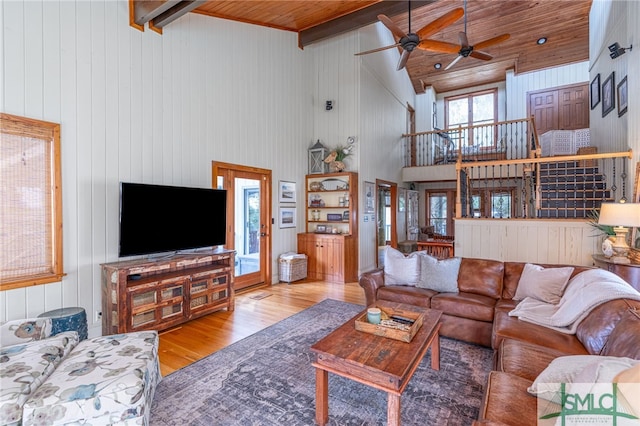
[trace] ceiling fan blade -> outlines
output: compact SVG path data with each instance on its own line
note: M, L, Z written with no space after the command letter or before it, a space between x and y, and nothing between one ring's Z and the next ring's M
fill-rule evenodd
M401 43L397 43L395 44L386 46L370 50L357 53L354 55L356 56L368 54L385 50L392 48L401 46Z
M454 66L463 56L462 55L458 55L450 64L446 66L444 70L446 71L447 70Z
M485 60L487 61L492 59L493 57L490 55L484 52L475 50L475 47L474 50L469 55L477 59Z
M460 48L464 49L469 47L469 43L468 41L467 34L464 32L459 32L459 34Z
M424 39L418 44L417 48L424 50L440 53L458 53L460 49L460 46L452 43L428 39Z
M403 50L403 52L400 58L397 68L398 71L402 70L405 66L409 58L411 52L407 50Z
M492 45L499 43L506 40L510 38L510 34L503 34L501 35L493 38L480 42L475 45L474 44L474 49L476 49L481 50Z
M464 10L460 7L449 12L425 26L417 32L420 39L427 38L448 26L452 24L459 19L464 15Z
M403 31L389 18L385 15L381 14L377 16L378 20L384 24L397 38L401 38L406 37L406 33Z

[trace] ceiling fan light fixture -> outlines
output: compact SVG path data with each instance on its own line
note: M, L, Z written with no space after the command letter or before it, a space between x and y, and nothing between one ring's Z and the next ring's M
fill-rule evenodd
M440 69L442 68L442 64L438 62L439 63L435 63L434 66L435 69Z
M547 41L547 37L541 37L535 42L539 45L542 45L546 43Z

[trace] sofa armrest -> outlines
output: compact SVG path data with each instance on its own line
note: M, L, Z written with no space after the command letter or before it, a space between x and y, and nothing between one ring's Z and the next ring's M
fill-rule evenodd
M367 306L372 305L377 299L377 289L384 286L384 273L383 269L376 269L371 271L366 272L361 275L359 281L359 285L363 288L365 292L366 302Z

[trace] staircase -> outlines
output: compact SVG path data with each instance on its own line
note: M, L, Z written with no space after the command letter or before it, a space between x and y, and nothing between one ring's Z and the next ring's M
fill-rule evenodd
M541 191L540 198L541 206L538 210L538 218L587 218L591 211L600 207L601 202L612 201L610 192L606 187L605 177L599 173L597 166L591 167L583 161L570 161L555 163L542 163L540 169L540 183Z

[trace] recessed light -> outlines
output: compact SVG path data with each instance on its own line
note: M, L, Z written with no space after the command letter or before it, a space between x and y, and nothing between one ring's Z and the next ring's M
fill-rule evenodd
M434 63L434 68L436 69L440 69L442 66L442 64L440 63L436 63L435 65Z
M547 42L547 38L546 37L542 37L540 38L535 42L539 45L542 45L546 43Z

